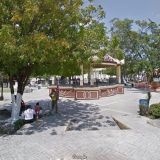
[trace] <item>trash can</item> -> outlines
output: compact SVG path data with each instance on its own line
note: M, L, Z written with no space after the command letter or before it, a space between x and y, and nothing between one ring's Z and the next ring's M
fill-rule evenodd
M147 99L140 99L139 101L139 105L140 115L145 116L143 115L148 115L149 107L149 100Z

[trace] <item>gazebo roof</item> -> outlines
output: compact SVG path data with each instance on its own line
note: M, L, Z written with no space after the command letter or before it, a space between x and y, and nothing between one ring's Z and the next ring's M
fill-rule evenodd
M119 60L114 58L107 54L104 56L104 62L114 63L119 64L121 62Z
M107 53L104 57L102 62L100 63L96 63L97 60L98 62L99 58L100 57L94 56L93 58L93 62L96 62L93 64L95 67L101 67L112 66L123 65L124 64L124 60L121 60L121 61L112 57L108 54Z

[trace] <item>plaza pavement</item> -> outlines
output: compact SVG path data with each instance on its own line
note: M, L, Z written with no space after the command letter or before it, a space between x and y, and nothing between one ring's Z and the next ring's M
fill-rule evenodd
M59 105L59 114L45 117L34 123L26 125L14 135L0 137L0 160L75 160L126 160L160 160L160 126L154 125L152 121L147 118L138 115L138 100L146 96L147 92L132 88L126 88L124 94L103 98L99 100L75 101L72 99L60 98ZM38 100L43 107L49 109L50 107L50 100L47 89L39 89L41 90L36 90L31 93L25 93L23 98L25 101L33 106ZM10 95L6 93L4 102L0 102L0 108L5 107L10 107ZM120 130L112 119L112 117L124 124L130 129ZM160 101L159 97L160 93L152 93L151 103L155 103ZM73 124L70 130L68 125L72 122ZM78 127L74 125L78 123ZM160 122L157 120L156 124Z

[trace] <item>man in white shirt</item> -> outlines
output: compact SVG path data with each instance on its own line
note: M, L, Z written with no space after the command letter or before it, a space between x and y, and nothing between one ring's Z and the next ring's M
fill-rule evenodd
M35 111L30 107L32 106L27 106L27 109L25 110L23 114L25 122L26 123L32 123L34 120Z

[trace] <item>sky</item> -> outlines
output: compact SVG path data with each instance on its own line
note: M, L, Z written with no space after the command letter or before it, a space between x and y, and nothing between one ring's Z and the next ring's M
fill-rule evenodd
M160 25L160 0L95 0L94 4L98 5L98 4L102 5L102 6L106 13L106 16L104 20L107 26L111 24L109 23L111 19L116 18L122 19L127 18L135 20L147 20L148 18L155 22L159 23Z

